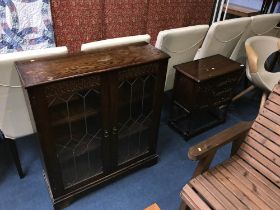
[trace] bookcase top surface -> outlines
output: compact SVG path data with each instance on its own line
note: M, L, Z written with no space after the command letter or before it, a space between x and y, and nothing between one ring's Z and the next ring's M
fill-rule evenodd
M145 42L141 42L133 44L124 45L96 50L85 53L82 52L77 54L43 58L16 62L16 67L24 87L26 88L49 83L57 81L99 73L106 71L110 71L120 69L152 62L154 61L168 59L168 55Z

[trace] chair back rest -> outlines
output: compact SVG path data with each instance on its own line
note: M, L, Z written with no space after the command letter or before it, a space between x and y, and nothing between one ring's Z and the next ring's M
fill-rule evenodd
M30 116L28 112L27 104L24 97L23 89L17 72L15 68L14 62L17 61L36 59L49 56L54 56L66 54L68 52L66 47L58 47L54 48L51 48L36 50L25 51L3 54L0 57L0 128L8 138L16 138L35 133L31 125Z
M86 52L94 50L102 49L103 48L114 47L120 45L130 44L140 42L145 42L149 43L151 38L150 35L146 34L145 35L141 35L122 37L109 39L98 41L82 44L81 49L82 52Z
M254 36L264 35L269 36L276 36L277 32L277 30L275 29L277 25L280 21L280 13L275 13L277 14L266 14L254 16L251 17L252 20L250 24L247 28L246 30L241 37L234 50L230 58L234 60L242 63L245 64L246 60L246 54L244 46L246 40L251 37Z
M271 91L273 87L278 81L279 80L275 81L275 79L266 79L265 73L267 76L268 72L265 69L264 64L270 54L280 49L280 39L275 37L267 36L255 36L246 40L245 45L248 61L246 65L246 74L249 80L253 82L254 84L255 85L262 89L267 91Z
M163 51L168 54L169 54L170 58L169 60L167 73L165 87L165 91L169 90L173 88L175 74L175 70L173 66L181 63L188 62L193 60L196 53L204 39L206 34L209 27L208 25L198 25L196 26L192 26L161 31L159 32L155 46L157 48Z
M245 18L241 18L226 20L218 22L212 24L208 32L202 45L201 49L199 49L198 53L195 57L195 59L199 59L218 54L222 55L229 58L240 38L252 20L248 17L243 17Z
M245 140L242 144L237 154L246 162L252 167L256 169L260 173L265 176L280 188L280 86L278 83L274 88L264 105L261 109L247 136Z
M275 37L267 36L255 36L246 40L245 45L246 50L249 50L247 49L251 48L257 56L257 69L254 71L254 68L249 68L252 70L255 72L265 71L264 70L264 64L268 57L274 52L275 52L280 49L280 39ZM251 54L247 52L248 57L248 61L250 61L250 58Z

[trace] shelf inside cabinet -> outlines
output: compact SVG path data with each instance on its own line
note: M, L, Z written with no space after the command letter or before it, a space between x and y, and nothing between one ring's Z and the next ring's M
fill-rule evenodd
M128 100L122 100L120 104L120 107L122 107L126 106L130 104L140 103L141 101L140 102L139 98L135 98L131 100L126 99ZM152 92L151 94L144 96L146 97L141 98L142 101L146 101L146 100L150 101L148 100L152 101L153 97Z
M86 119L90 117L97 116L99 112L99 104L96 105L92 100L87 103L88 101L81 97L73 97L69 100L65 100L61 99L56 100L52 103L49 106L50 111L51 115L51 125L54 126L59 126L67 123L71 123L77 121L81 119Z
M101 139L102 139L101 135L97 135L102 132L101 131L100 129L94 136L92 135L87 134L82 138L78 140L79 139L69 139L67 143L63 144L58 143L60 142L64 142L58 140L57 147L57 153L60 160L66 161L73 157L73 156L77 157L92 151L96 150L97 148L101 148Z
M144 131L150 128L150 123L152 123L152 120L148 120L145 124L142 124L138 122L137 121L130 125L126 127L121 128L119 132L119 139L122 139Z
M95 116L99 113L98 112L97 110L90 110L83 113L80 113L68 118L66 118L60 119L54 122L52 122L52 126L57 126L62 125L67 123L71 123L79 120L83 118L87 118L90 117Z
M64 185L68 187L72 186L82 181L91 177L97 176L103 172L102 161L102 155L101 138L94 138L94 140L92 136L88 136L83 140L77 142L72 140L68 145L57 145L58 149L60 149L58 153L58 159L62 167L63 165L62 173Z

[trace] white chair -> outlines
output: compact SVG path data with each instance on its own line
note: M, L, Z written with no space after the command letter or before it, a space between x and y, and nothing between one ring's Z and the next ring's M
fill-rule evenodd
M0 128L3 132L6 138L13 139L19 138L27 135L35 133L31 124L31 119L32 115L28 111L28 107L24 97L24 91L21 85L19 77L14 65L14 61L19 61L33 59L50 56L55 56L60 55L67 54L68 51L66 47L58 47L54 48L51 48L18 52L5 54L1 54L0 59Z
M98 41L82 44L81 49L82 52L88 52L88 51L100 49L105 48L112 47L120 45L129 44L140 42L145 42L149 43L151 38L150 35L146 34L144 35L140 35L124 37L109 39Z
M280 79L280 72L275 73L269 72L265 69L264 64L267 58L274 52L280 50L280 39L275 37L267 36L255 36L246 40L245 45L246 52L248 59L246 71L246 74L249 80L256 86L267 92L271 92L273 88L278 82Z
M239 18L233 19L217 22L212 24L206 36L201 48L200 48L195 57L195 60L218 54L222 55L226 57L230 57L236 45L244 32L250 23L252 18L246 17L242 18Z
M196 26L192 26L181 28L172 29L159 32L155 46L157 48L163 51L168 54L171 58L169 59L165 87L165 91L169 90L173 88L175 74L175 70L172 66L182 63L192 61L204 38L209 27L208 25L198 25Z
M248 38L249 38L253 36L262 35L271 36L275 36L276 38L278 32L276 28L277 25L280 21L280 13L275 13L277 14L266 14L254 16L251 17L252 20L250 24L247 28L246 30L241 37L234 50L230 58L237 61L243 63L244 65L246 61L245 42Z

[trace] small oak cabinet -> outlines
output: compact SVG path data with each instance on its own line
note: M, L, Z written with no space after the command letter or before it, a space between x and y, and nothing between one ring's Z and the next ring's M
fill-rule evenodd
M181 64L174 66L176 72L174 85L173 98L169 123L177 131L187 139L201 132L225 121L228 108L232 100L234 92L243 72L245 72L244 65L225 57L221 55L214 55L208 57Z
M157 137L167 64L169 56L146 43L138 43L131 45L125 45L91 52L72 55L19 62L16 65L23 84L27 91L26 97L30 100L31 108L40 143L44 168L44 174L55 209L63 208L82 193L110 180L142 166L156 163L158 157L156 153Z

